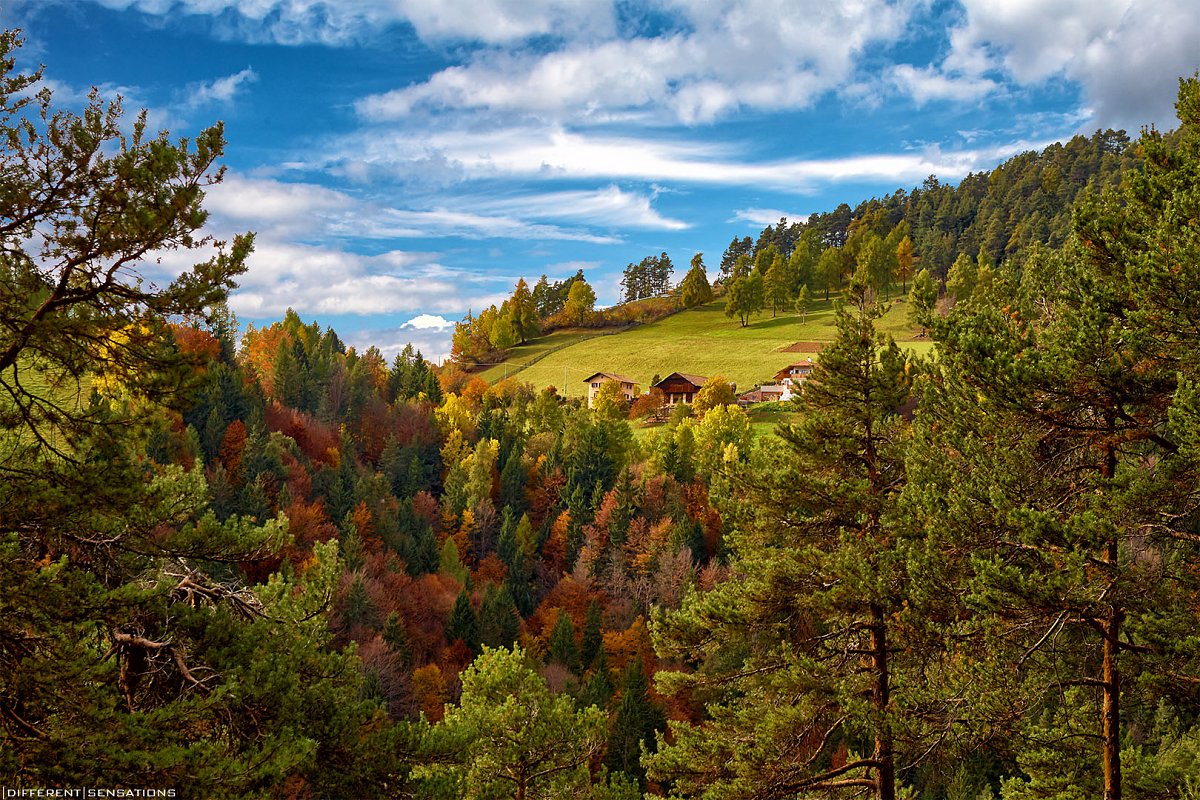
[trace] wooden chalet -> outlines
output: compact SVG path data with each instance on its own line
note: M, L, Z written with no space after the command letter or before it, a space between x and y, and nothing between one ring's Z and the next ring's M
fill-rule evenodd
M800 383L809 378L813 372L814 366L812 359L808 359L804 361L791 364L785 367L775 374L775 379L776 383L787 384L795 384Z
M589 408L593 407L596 397L604 383L615 382L619 384L621 393L628 401L634 400L637 395L637 386L633 379L619 374L606 372L597 372L584 380L588 385L587 395Z
M673 406L679 403L693 403L696 392L709 381L706 377L675 372L669 375L653 385L662 391L669 405Z

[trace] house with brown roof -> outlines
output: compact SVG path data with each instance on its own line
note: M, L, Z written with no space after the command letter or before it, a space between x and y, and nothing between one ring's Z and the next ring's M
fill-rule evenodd
M774 376L776 383L789 384L798 384L811 377L814 368L814 364L811 358L804 361L794 363L787 366L782 369Z
M707 377L676 372L669 375L653 385L662 391L669 405L673 406L679 403L692 403L698 390L708 382Z
M604 372L598 372L583 380L588 384L587 395L589 408L594 407L596 397L604 383L611 382L619 383L621 393L627 401L632 402L637 395L637 386L633 379L616 373Z

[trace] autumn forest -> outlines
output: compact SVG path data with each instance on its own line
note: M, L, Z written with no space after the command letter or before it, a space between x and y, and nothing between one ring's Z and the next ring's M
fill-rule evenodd
M94 97L81 115L64 110L14 65L19 35L0 36L0 687L0 787L19 790L125 787L173 789L180 798L850 798L956 800L1200 799L1200 79L1180 81L1177 131L1103 132L1021 155L953 185L937 181L772 226L678 269L663 252L626 268L622 303L601 309L585 275L520 279L508 301L466 316L455 328L452 358L438 366L410 346L389 360L375 347L358 350L294 311L269 326L241 325L226 303L253 250L253 234L218 243L204 238L204 190L220 179L225 136L219 124L183 141L148 132L145 119ZM687 405L647 393L630 402L609 382L592 403L514 377L490 383L479 372L522 344L558 330L626 329L719 301L731 331L766 315L832 308L833 332L774 432L757 433L727 381L710 380ZM159 254L195 252L206 259L164 286L144 277ZM876 325L898 303L923 350L899 344Z

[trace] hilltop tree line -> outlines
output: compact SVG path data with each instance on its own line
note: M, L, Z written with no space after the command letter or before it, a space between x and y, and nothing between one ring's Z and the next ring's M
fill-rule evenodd
M0 387L0 575L0 774L8 787L167 785L198 796L386 797L689 797L1188 798L1200 763L1198 508L1200 241L1200 79L1182 82L1177 135L1144 134L1120 190L1083 198L1059 247L1031 248L1019 258L960 253L941 275L926 265L923 293L945 277L958 302L921 304L915 318L938 344L933 358L917 359L874 329L898 272L884 270L914 228L867 214L835 246L857 254L839 275L836 331L778 436L754 437L746 414L716 389L640 438L615 402L591 410L513 380L491 385L453 365L437 370L416 352L358 351L296 314L242 335L224 302L253 244L239 236L164 289L135 280L148 253L203 248L203 188L220 179L221 128L184 142L121 132L121 109L93 97L82 117L56 110L13 65L16 35L0 35L0 119L12 134L0 216ZM564 313L582 282L522 288L491 319L516 340L561 297ZM776 278L797 295L811 285L788 269L805 231L790 250L774 242L733 258L728 284Z

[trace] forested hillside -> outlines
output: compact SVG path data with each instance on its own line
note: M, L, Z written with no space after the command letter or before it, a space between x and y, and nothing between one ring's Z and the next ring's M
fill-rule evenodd
M296 314L242 334L226 303L253 245L241 236L164 288L141 280L144 260L159 252L201 250L204 188L219 180L224 134L218 125L188 142L121 132L121 110L94 99L82 117L59 110L12 66L17 37L1 37L0 123L7 131L0 218L0 785L10 788L168 787L185 797L637 798L1193 798L1200 789L1200 347L1200 80L1181 83L1178 134L1147 133L1134 146L1111 132L1010 162L996 172L769 229L728 263L725 313L739 316L738 292L760 299L741 324L775 304L801 315L816 292L836 300L831 333L778 435L755 437L728 384L714 380L636 436L617 383L606 383L592 408L514 379L491 384L456 364L437 369L410 347L388 362L375 347L360 352ZM454 342L466 364L531 337L544 326L589 322L596 298L581 276L561 284L520 282L509 302L464 320ZM879 325L895 287L910 294L911 327L936 343L927 358L902 349ZM677 304L709 303L711 288L698 257Z

